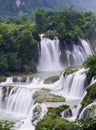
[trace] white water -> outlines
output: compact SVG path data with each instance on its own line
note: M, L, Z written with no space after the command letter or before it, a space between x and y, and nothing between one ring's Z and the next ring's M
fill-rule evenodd
M65 47L65 56L67 57L67 61L65 62L68 62L64 65L61 64L60 57L61 53L60 49L59 40L60 39L56 38L53 40L51 40L47 38L43 38L42 34L41 36L40 49L40 54L38 63L37 68L38 71L57 71L62 70L63 67L66 66L67 63L68 66L73 65L82 65L82 63L86 60L89 55L92 55L93 52L92 51L90 45L87 41L83 40L80 40L80 43L74 44L72 44L73 48L71 51L69 47L66 43L64 43Z
M15 127L16 130L34 130L35 128L35 127L32 123L32 121L31 121L34 115L33 110L36 106L35 104L34 106L33 96L34 92L38 89L32 89L32 87L30 89L30 86L25 84L26 85L20 85L17 87L15 87L11 89L10 93L5 95L3 92L3 88L1 86L0 89L0 117L1 117L0 119L7 120L22 120L18 122ZM46 105L42 104L40 105L41 109L41 112L39 116L37 116L41 119L39 121L41 120L47 111L47 109ZM31 86L36 86L36 85L38 86L39 81L35 79L34 78L33 83L30 83ZM9 89L6 89L5 93L8 93ZM34 124L36 125L36 124L38 121ZM5 84L8 85L10 84ZM10 87L5 87L8 88ZM17 84L15 85L17 86ZM3 115L2 113L3 111Z
M86 78L86 74L85 74L87 70L83 69L80 70L74 73L64 77L63 74L61 75L60 79L56 82L52 84L44 84L44 81L38 78L32 78L26 77L25 81L23 78L19 77L15 77L16 79L14 83L13 78L14 77L8 77L6 81L1 83L0 86L7 86L14 85L15 87L11 89L10 94L9 91L9 87L7 87L6 92L6 96L4 93L5 93L5 90L2 89L2 87L0 87L0 115L1 119L8 119L9 121L9 116L13 121L13 119L20 120L15 126L16 130L34 130L35 128L35 126L38 121L38 120L34 120L36 121L32 123L32 120L34 116L33 110L36 105L34 105L34 102L32 97L35 91L36 91L43 88L50 89L52 93L59 95L60 95L66 98L66 100L72 100L81 99L83 96L85 92L86 86L85 87ZM37 67L38 69L38 71L58 71L62 69L62 66L60 62L60 56L61 54L59 46L59 41L57 38L53 40L51 40L47 38L42 38L41 41L41 50L40 54L39 63ZM71 65L70 59L70 55L72 55L74 60L73 59L74 63L72 64L78 64L80 65L88 56L92 54L92 52L87 42L83 40L82 41L82 45L79 46L75 45L73 47L73 51L71 51L68 49L66 49L66 53L68 62L68 65ZM39 116L38 116L39 122L43 117L44 115L47 111L47 107L46 102L44 105L40 104L42 110ZM76 118L76 113L78 113L78 109L76 108L77 109L73 109L73 117ZM23 82L23 84L19 84L22 82ZM3 115L2 113L3 111Z
M72 44L73 48L71 51L66 43L64 43L65 45L65 51L64 49L67 59L67 64L68 66L73 65L82 65L82 63L86 60L89 55L93 55L91 54L93 53L90 46L88 42L84 40L81 40L81 43L73 44L73 46Z
M63 74L60 78L60 80L55 83L56 85L60 87L59 88L57 87L57 90L56 87L54 91L55 91L59 94L67 98L68 99L81 99L85 91L86 87L85 83L86 85L86 71L88 70L84 69L81 69L79 70L78 71L73 73L69 75L64 77Z
M32 82L28 84L20 84L14 83L14 85L15 87L11 89L10 94L9 91L9 87L7 87L6 94L7 92L6 96L2 95L4 94L3 91L2 87L0 87L0 106L2 106L0 109L1 112L2 110L4 114L1 116L4 120L5 119L5 115L9 115L7 114L9 113L11 120L12 118L12 117L16 119L21 120L17 125L15 126L17 130L33 130L35 129L34 122L32 125L31 120L32 120L34 116L33 111L34 106L34 102L32 97L35 91L39 90L43 88L50 89L52 93L54 93L61 96L66 97L67 100L79 99L83 96L85 89L85 74L86 70L84 69L82 69L78 71L65 77L64 78L63 73L60 78L57 82L56 82L52 84L44 84L43 80L41 80L38 78L33 78ZM42 111L38 118L38 119L42 119L45 113L47 112L47 104L45 103L44 105L40 104L41 108L42 106ZM13 78L11 77L12 78L8 78L5 83L3 82L3 86L5 84L5 86L12 84ZM39 121L35 121L35 126L36 124ZM8 118L7 118L8 120L10 119ZM20 119L24 119L22 120ZM1 84L2 86L2 83ZM5 100L2 100L3 99ZM42 115L43 113L43 116Z
M64 118L71 122L72 121L76 120L79 113L79 111L81 107L80 103L78 106L78 104L74 106L72 106L69 108L72 113L72 116L70 116L70 111L68 116L67 114L67 118L64 114L66 110L61 113L62 117L63 118Z
M83 119L91 117L95 117L96 115L96 102L94 102L90 104L84 108L80 114L79 119Z
M54 40L51 40L47 38L43 38L41 35L40 49L40 53L39 62L37 66L37 70L40 71L58 71L62 70L62 66L60 62L60 56L61 54L59 42L58 38L54 38Z

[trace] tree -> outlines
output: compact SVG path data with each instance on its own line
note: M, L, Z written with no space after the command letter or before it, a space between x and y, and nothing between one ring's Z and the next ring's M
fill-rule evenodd
M6 57L6 56L1 54L0 59L0 74L2 74L6 73L7 70L8 72L8 63Z

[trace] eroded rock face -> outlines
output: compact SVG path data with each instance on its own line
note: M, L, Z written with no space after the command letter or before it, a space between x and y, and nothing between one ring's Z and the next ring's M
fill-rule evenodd
M37 103L50 102L64 102L65 100L65 98L54 94L50 93L50 90L48 89L41 89L37 91L36 91L33 96L33 98L36 104Z

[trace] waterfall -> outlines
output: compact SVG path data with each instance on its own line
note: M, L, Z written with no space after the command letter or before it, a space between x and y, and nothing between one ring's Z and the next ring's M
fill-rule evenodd
M26 89L22 88L24 89L20 88L13 88L10 93L8 97L6 106L6 110L19 113L28 114L28 111L29 113L31 106L32 108L33 103L32 98L32 93L35 91L31 92L31 90Z
M80 114L79 119L83 119L91 117L95 117L96 115L96 102L94 102L90 104L83 109Z
M92 51L90 45L87 41L83 40L80 40L80 43L70 45L72 46L72 47L71 51L67 43L64 43L65 47L65 51L64 49L67 59L67 64L68 66L75 65L82 65L82 63L86 60L89 55L92 55L93 52Z
M93 53L90 45L87 41L83 40L80 40L80 42L73 44L72 42L71 47L72 45L71 50L69 46L65 41L64 43L65 49L62 51L66 52L63 54L66 56L62 58L64 59L61 59L65 62L61 64L60 57L61 54L62 56L60 49L59 43L59 39L57 37L52 40L47 38L43 38L42 34L41 36L40 49L39 62L38 60L37 70L40 71L57 71L62 70L63 67L67 65L67 66L76 65L82 65L82 63L86 60L89 55L93 55L91 54ZM64 60L67 58L67 61Z
M39 71L57 71L62 70L62 66L60 62L60 55L61 53L59 45L59 41L57 37L55 38L53 39L55 40L49 40L51 39L41 37L40 48L41 48L40 51L39 64L38 62L37 69Z
M76 99L77 97L77 99L81 99L85 91L86 87L86 72L87 70L85 69L81 69L73 73L68 75L69 76L63 76L63 73L61 76L59 80L59 82L58 80L55 84L58 86L60 86L56 88L56 86L55 86L55 90L53 91L57 91L57 93L69 99L70 98Z
M85 69L80 69L78 71L68 75L64 75L64 74L61 75L59 80L52 84L44 84L44 80L40 80L39 78L28 77L13 77L7 78L7 80L5 82L1 83L0 92L0 109L4 110L3 111L15 113L15 115L18 115L23 117L22 120L20 119L19 123L16 124L17 129L15 130L34 130L37 123L39 121L42 119L47 111L46 104L39 104L39 106L36 104L34 104L33 95L37 90L46 89L50 90L51 93L65 97L65 98L68 102L69 99L73 100L76 99L76 100L81 99L85 92L86 82L86 74L85 74L87 70ZM72 111L73 117L75 120L78 112L78 108L75 107ZM34 110L35 108L35 111L37 106L37 110L34 114ZM23 84L19 83L23 81L25 81ZM38 107L40 108L40 112L38 112ZM10 82L11 84L13 86L10 86ZM70 118L69 120L74 120ZM27 85L26 82L29 82ZM31 82L28 81L32 80L31 81ZM17 82L14 82L15 81Z
M81 104L77 105L75 105L65 110L61 113L62 118L64 118L71 122L72 121L76 120L78 116L79 112L81 108Z
M29 84L21 84L17 85L15 81L14 87L9 84L13 82L13 78L15 77L10 77L12 78L7 78L7 79L3 85L5 84L5 86L1 87L0 88L0 108L1 112L2 110L6 113L11 113L15 115L15 119L17 115L18 118L16 119L20 118L24 120L18 121L20 122L16 124L15 128L17 128L19 130L24 130L22 129L30 130L34 130L37 123L39 121L42 119L47 111L47 109L45 105L43 104L37 105L40 107L40 111L38 114L38 108L36 112L36 110L37 104L34 104L33 98L33 94L34 94L36 90L37 92L37 88L34 88L37 86L39 90L38 84L38 82L40 87L40 83L39 78L33 78L32 82ZM29 78L26 79L29 81ZM19 80L16 81L20 82ZM39 116L38 117L38 118L35 117ZM2 82L1 85L2 86Z

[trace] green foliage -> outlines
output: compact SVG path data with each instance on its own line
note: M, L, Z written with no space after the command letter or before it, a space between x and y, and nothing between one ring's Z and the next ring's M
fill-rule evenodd
M64 119L59 116L61 116L60 113L69 107L67 106L63 106L65 105L61 106L60 106L56 108L49 108L49 110L47 114L42 121L39 122L36 127L36 130L77 130L78 129L77 125L75 125L72 123L71 123Z
M45 35L43 36L53 39L54 36L58 36L61 42L60 43L62 44L64 41L69 44L69 46L72 50L72 45L71 43L76 41L87 36L88 36L90 28L87 27L90 26L88 25L93 26L95 20L91 20L90 24L88 22L91 18L95 19L96 17L93 18L93 14L88 13L77 12L75 11L71 8L67 9L61 10L52 11L54 10L37 9L35 12L35 23L32 22L28 14L24 14L20 15L17 19L16 17L7 21L6 23L0 23L0 49L1 61L0 66L1 68L0 73L5 74L3 73L10 72L36 72L36 63L38 55L38 46L39 34L44 33ZM89 73L89 77L93 76L95 72L94 70L90 69ZM61 58L61 60L63 56L65 60L65 55L64 52ZM61 49L62 49L63 45L61 45ZM70 58L72 60L71 55Z
M0 121L0 130L10 130L11 127L12 129L14 122L6 121L7 120L3 121Z
M85 30L85 20L84 15L83 13L74 11L71 7L70 9L66 9L59 11L52 12L44 10L44 9L42 10L38 9L35 14L36 22L37 32L41 32L40 31L44 33L45 32L46 32L45 34L50 36L50 35L49 31L52 30L50 31L56 32L56 36L58 33L58 36L60 40L64 40L68 42L77 40L81 38L85 38L86 35ZM53 37L53 33L52 34Z
M53 1L48 0L44 1L46 0L31 0L25 1L27 0L22 0L20 1L20 5L18 6L16 5L16 1L10 0L10 2L6 0L5 1L1 0L0 1L0 5L3 5L1 6L0 7L0 16L1 16L0 18L4 20L5 20L11 17L17 16L23 13L28 13L32 19L34 18L33 13L34 15L34 11L38 8L43 8L55 10L53 9L59 9L68 8L73 5L74 1L75 0L69 0L71 1L65 0L51 0Z
M84 62L84 66L87 68L89 68L89 70L87 74L87 81L89 84L93 76L94 77L96 74L96 55L93 55L91 56Z
M74 122L69 122L66 120L60 117L61 116L60 113L69 107L67 106L59 106L61 107L53 108L49 108L49 110L47 114L44 118L44 119L39 122L36 127L36 130L95 130L96 128L96 118L89 118L81 120L78 120Z
M96 101L96 83L95 83L91 85L87 88L87 93L81 103L82 103L83 107L85 107L89 104L93 102L95 99Z
M38 53L38 43L35 39L33 35L34 29L34 23L32 23L28 21L25 21L27 22L18 25L16 24L11 23L9 24L2 23L0 26L1 36L2 34L3 40L0 45L0 56L1 54L0 61L1 59L0 66L0 74L4 74L8 72L12 72L10 73L17 72L36 72L36 60Z
M21 62L20 57L19 59L17 53L8 53L7 55L8 67L8 71L13 72L15 72L19 70L20 68Z
M77 125L78 124L80 128L77 130L95 130L96 128L96 118L88 118L83 120L77 121Z
M54 38L54 37L58 36L57 32L54 30L55 31L49 30L45 33L44 32L44 36L42 37L48 38L53 40Z
M6 77L2 76L0 76L0 82L2 82L6 81Z
M77 71L83 67L77 66L72 67L74 66L69 66L71 67L67 67L64 71L63 75L68 75L73 73Z
M6 72L7 70L8 72L8 64L7 60L5 56L1 56L0 59L0 74L2 74Z

